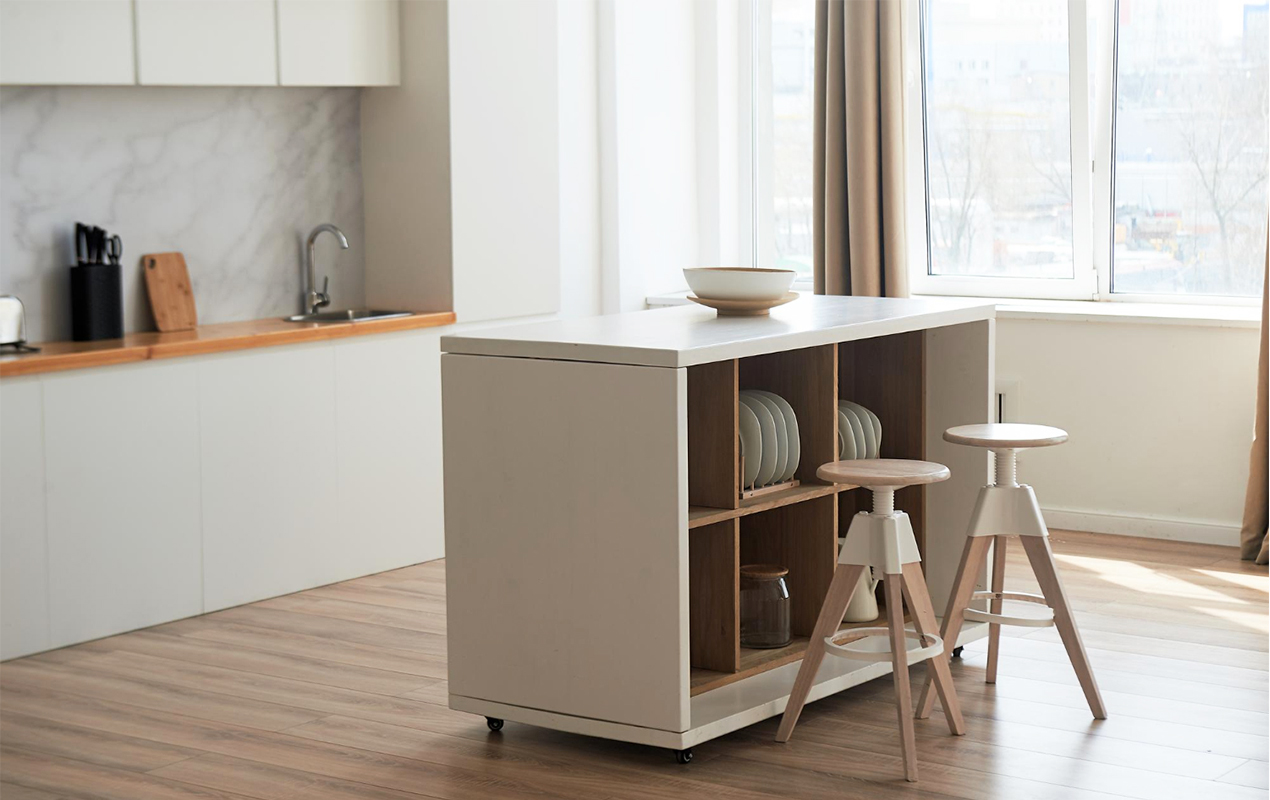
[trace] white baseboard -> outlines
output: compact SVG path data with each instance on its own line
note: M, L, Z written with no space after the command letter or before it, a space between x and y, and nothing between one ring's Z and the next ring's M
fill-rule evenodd
M1217 545L1239 546L1240 526L1090 512L1042 508L1047 527L1060 529Z

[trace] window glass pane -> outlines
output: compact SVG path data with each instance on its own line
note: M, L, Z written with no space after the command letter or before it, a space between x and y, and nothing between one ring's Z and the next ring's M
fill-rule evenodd
M1267 117L1267 5L1234 0L1120 0L1117 59L1112 290L1116 292L1254 296L1260 294L1266 243Z
M923 15L927 191L931 274L1037 278L1073 278L1072 179L1070 145L1068 22L1066 0L927 0Z
M771 57L771 85L770 128L760 120L760 158L764 148L761 140L768 129L771 133L771 217L759 211L760 226L770 220L770 246L773 252L760 254L760 264L794 270L810 278L812 270L812 173L814 100L815 0L770 0ZM760 243L767 237L760 234Z

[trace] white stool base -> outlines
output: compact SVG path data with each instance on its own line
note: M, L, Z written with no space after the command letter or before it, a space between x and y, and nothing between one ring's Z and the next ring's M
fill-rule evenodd
M1048 533L1035 495L1030 485L1017 485L1010 486L987 485L981 489L971 516L968 535L972 537L1019 536L1035 536L1046 537Z
M972 608L966 608L963 613L965 619L973 621L1028 627L1052 627L1054 623L1053 610L1044 596L1029 593L1013 592L976 591L970 597L971 602L978 600L1008 600L1021 601L1042 606L1043 610L1035 616L1021 616L987 612Z
M883 626L842 630L836 635L825 638L826 654L848 659L872 662L890 662L893 658L889 636L891 631ZM909 665L944 653L943 641L938 635L905 631L906 643L906 661Z
M908 515L902 512L893 512L886 514L860 512L853 517L838 558L838 564L868 566L878 573L889 575L900 575L904 564L919 563L921 559Z

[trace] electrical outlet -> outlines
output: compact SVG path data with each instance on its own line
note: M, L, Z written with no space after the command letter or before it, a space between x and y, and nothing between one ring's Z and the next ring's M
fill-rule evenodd
M1024 419L1021 407L1021 385L1019 381L1011 379L998 379L996 386L996 402L994 410L994 422L1018 422Z

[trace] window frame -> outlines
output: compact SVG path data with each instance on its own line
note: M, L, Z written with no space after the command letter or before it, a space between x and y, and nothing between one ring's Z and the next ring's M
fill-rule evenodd
M1085 203L1073 201L1073 279L1060 279L932 275L929 236L928 154L926 134L923 30L928 0L903 0L905 140L908 163L906 187L910 283L913 294L1197 305L1226 305L1249 306L1259 303L1259 297L1182 294L1113 292L1111 288L1114 251L1115 108L1116 95L1119 1L1068 0L1070 132L1073 198L1087 198Z
M1093 245L1092 170L1081 167L1092 163L1089 106L1088 44L1085 0L1067 0L1068 26L1070 150L1073 200L1072 215L1073 274L1071 278L1043 278L987 276L933 275L929 238L929 164L927 143L924 35L928 0L905 0L902 21L905 48L905 125L907 150L907 189L910 287L914 294L1081 300L1091 300L1097 296L1098 282L1092 257Z

